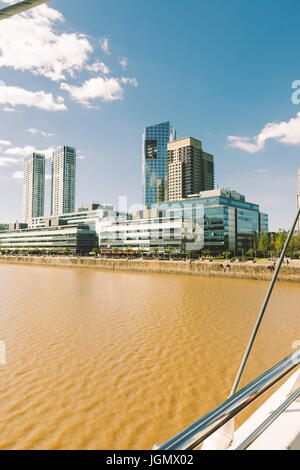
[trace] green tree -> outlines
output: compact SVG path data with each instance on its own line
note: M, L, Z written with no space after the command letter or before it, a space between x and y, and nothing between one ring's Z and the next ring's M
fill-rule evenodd
M231 258L232 254L230 251L224 251L222 254L223 257L227 259L227 258Z
M165 253L169 255L171 255L173 251L173 247L171 246L169 246L165 249Z
M252 236L252 247L255 253L258 249L259 237L256 231L253 231Z
M264 232L266 233L261 233L260 235L257 249L260 255L263 256L267 256L268 252L270 248L270 243L269 236L268 232Z
M282 230L279 230L279 231L277 234L275 242L275 250L277 255L279 255L281 254L287 239L287 235L286 231Z
M207 249L206 249L202 251L202 255L205 256L211 256L212 254L211 250Z

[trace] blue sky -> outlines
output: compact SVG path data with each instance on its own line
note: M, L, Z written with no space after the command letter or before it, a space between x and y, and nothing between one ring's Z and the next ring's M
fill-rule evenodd
M119 195L127 195L129 205L142 202L142 134L144 126L170 120L182 137L190 135L203 141L203 149L215 155L216 183L220 186L228 186L246 195L249 201L259 203L262 211L269 213L271 230L289 227L296 209L297 169L300 164L300 104L292 104L292 83L300 78L299 41L300 37L299 23L300 3L296 0L153 0L149 3L144 0L85 0L54 0L32 12L0 22L0 223L22 218L22 156L29 150L46 151L49 156L52 148L61 145L75 146L79 150L77 184L77 206L94 200L117 205ZM46 210L48 214L50 181L48 179ZM47 172L50 176L50 159L47 159ZM12 2L0 0L0 7Z

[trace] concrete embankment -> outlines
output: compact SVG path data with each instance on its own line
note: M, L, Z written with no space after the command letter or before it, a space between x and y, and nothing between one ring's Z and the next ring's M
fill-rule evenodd
M19 264L24 265L62 267L85 268L114 271L152 273L189 275L198 276L231 278L261 280L270 280L273 274L268 268L268 264L229 263L230 268L224 263L210 263L198 261L194 262L176 261L142 260L108 259L94 258L44 257L12 257L0 256L0 263L5 264ZM283 266L280 273L279 280L284 281L300 282L300 266Z

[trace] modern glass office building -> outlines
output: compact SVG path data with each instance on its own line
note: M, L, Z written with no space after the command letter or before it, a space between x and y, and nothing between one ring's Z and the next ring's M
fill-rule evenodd
M170 218L175 217L185 217L191 219L194 225L203 230L204 236L204 248L209 249L214 253L218 253L229 250L235 255L239 255L249 250L252 246L253 235L268 231L268 215L260 212L259 205L253 203L247 202L244 196L234 191L227 189L218 189L211 191L205 191L189 198L178 201L160 203L154 206L155 208L166 211L166 215Z
M149 209L154 203L165 201L166 181L168 170L168 158L167 149L168 143L177 139L177 131L171 126L170 122L164 122L164 123L153 125L145 128L143 138L143 175L144 203Z

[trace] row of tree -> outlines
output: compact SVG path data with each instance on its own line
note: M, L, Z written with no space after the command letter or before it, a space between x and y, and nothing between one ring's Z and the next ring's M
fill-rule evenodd
M257 233L253 233L252 240L252 247L247 254L251 256L265 257L272 256L279 256L283 249L286 242L288 236L288 232L282 229L277 232L271 232L273 233L266 232L259 235ZM292 238L289 245L287 252L288 257L300 257L300 236L296 233Z
M252 235L252 240L249 244L248 247L243 250L243 256L250 258L254 258L275 257L281 254L286 242L288 236L288 232L282 229L277 232L273 232L271 233L267 232L259 234L255 232ZM300 234L295 234L290 241L287 253L287 257L296 258L300 258ZM224 251L221 256L228 259L236 255L229 251ZM202 251L202 255L207 256L215 254L211 251L206 249Z

